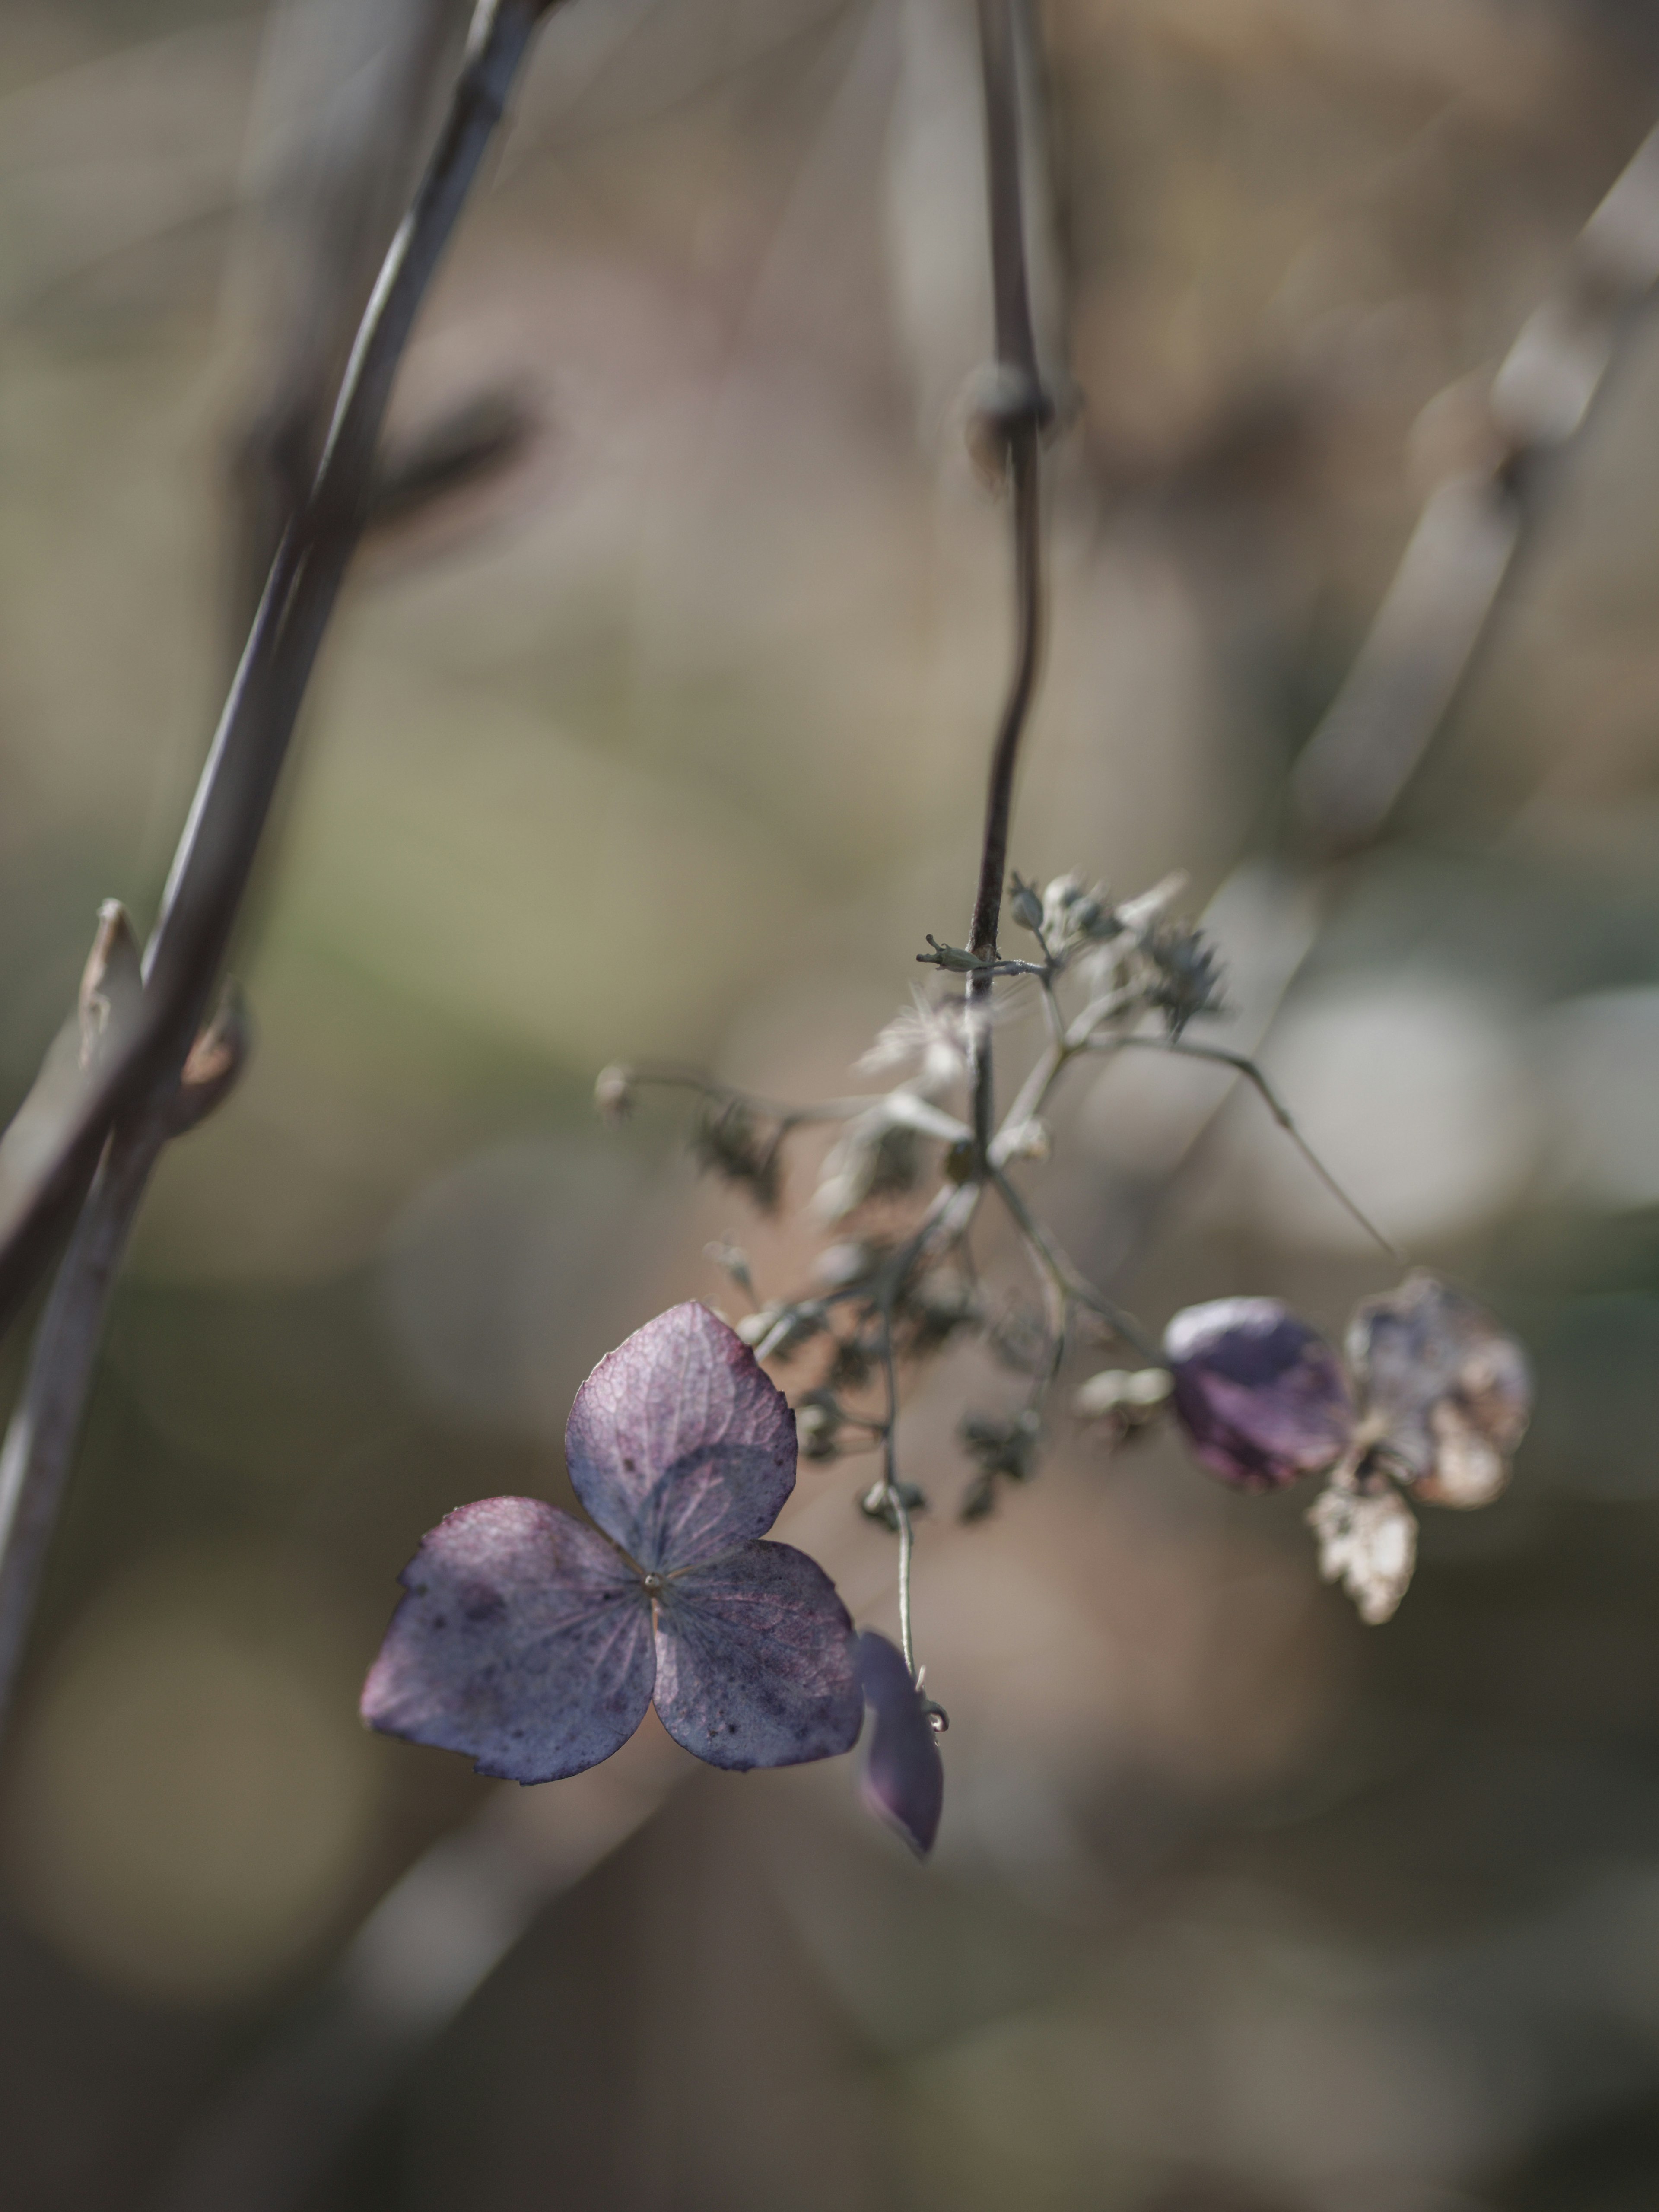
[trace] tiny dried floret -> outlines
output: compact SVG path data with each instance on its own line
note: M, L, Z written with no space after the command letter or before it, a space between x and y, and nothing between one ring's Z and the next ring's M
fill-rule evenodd
M690 1145L700 1166L731 1182L746 1184L762 1211L774 1211L779 1197L779 1129L760 1120L744 1099L730 1097L705 1102L692 1131Z
M1141 938L1142 948L1153 972L1146 993L1147 1003L1162 1012L1170 1036L1178 1039L1192 1019L1223 1012L1223 977L1213 947L1199 929L1174 923L1152 929Z
M966 1010L958 1004L933 1005L918 991L910 1007L903 1009L879 1031L874 1044L856 1064L859 1074L875 1075L915 1064L917 1068L917 1086L926 1097L946 1091L963 1079L967 1067L969 1025Z
M428 1534L401 1578L406 1589L362 1694L362 1717L384 1732L471 1755L482 1773L530 1784L573 1775L609 1757L634 1733L652 1703L675 1740L710 1764L733 1770L800 1763L850 1749L863 1718L850 1620L829 1577L800 1551L763 1539L795 1485L795 1422L787 1405L734 1332L702 1304L686 1304L658 1316L600 1362L578 1395L565 1436L571 1482L594 1528L537 1499L496 1498L459 1508Z
M1406 1503L1386 1480L1362 1487L1349 1480L1335 1480L1310 1507L1306 1518L1319 1540L1321 1577L1329 1582L1340 1581L1367 1625L1381 1626L1394 1615L1412 1579L1417 1551L1417 1523Z
M1040 1416L1029 1407L1009 1418L999 1419L969 1413L959 1424L959 1434L969 1454L987 1474L1024 1482L1033 1471L1040 1429Z
M1164 1412L1170 1401L1175 1381L1169 1369L1151 1367L1137 1370L1108 1370L1094 1375L1079 1388L1073 1399L1073 1412L1081 1419L1107 1422L1120 1438L1141 1431Z

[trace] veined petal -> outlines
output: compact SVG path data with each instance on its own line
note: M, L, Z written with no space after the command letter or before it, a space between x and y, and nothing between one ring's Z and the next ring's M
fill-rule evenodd
M861 1789L868 1808L903 1838L920 1858L927 1856L935 1840L942 1808L944 1771L937 1739L921 1694L900 1652L888 1639L870 1631L857 1638L857 1663L862 1690L875 1717Z
M599 1362L576 1397L565 1437L572 1485L593 1519L647 1571L664 1573L719 1557L768 1530L795 1485L796 1442L793 1413L736 1333L702 1304L690 1301L657 1316Z
M860 1733L864 1704L855 1670L850 1620L833 1585L816 1563L791 1546L757 1541L745 1544L725 1559L681 1575L665 1585L658 1601L656 1705L665 1728L684 1747L714 1765L735 1769L790 1765L850 1750Z
M648 1706L656 1673L650 1606L640 1578L609 1543L570 1516L540 1501L511 1497L483 1500L458 1509L428 1534L400 1579L406 1589L362 1693L362 1717L382 1732L471 1755L479 1772L526 1784L578 1773L610 1756L635 1732Z
M1242 1297L1215 1301L1179 1312L1168 1326L1164 1346L1172 1375L1174 1407L1200 1458L1224 1479L1247 1490L1271 1489L1329 1468L1345 1454L1355 1422L1348 1386L1335 1355L1314 1330L1276 1299Z

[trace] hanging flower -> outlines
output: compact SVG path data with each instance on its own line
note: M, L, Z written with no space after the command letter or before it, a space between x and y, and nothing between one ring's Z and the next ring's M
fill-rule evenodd
M849 1618L828 1577L798 1549L762 1539L795 1486L795 1417L738 1334L701 1304L687 1303L656 1317L601 1361L577 1395L565 1437L571 1482L596 1528L536 1499L501 1497L459 1508L428 1534L401 1577L405 1591L364 1688L361 1711L371 1726L410 1740L468 1753L483 1773L530 1784L573 1775L609 1757L633 1734L653 1701L670 1735L700 1758L726 1769L781 1765L841 1753L857 1741L863 1710Z
M1416 1557L1416 1522L1399 1489L1419 1502L1469 1509L1489 1503L1504 1490L1531 1410L1532 1381L1523 1350L1474 1301L1425 1272L1415 1271L1394 1291L1361 1303L1346 1341L1349 1375L1319 1335L1276 1299L1227 1299L1184 1310L1170 1323L1164 1346L1173 1378L1172 1405L1201 1460L1236 1487L1275 1489L1310 1474L1328 1473L1330 1484L1307 1516L1320 1541L1322 1574L1343 1583L1369 1623L1389 1619L1409 1583Z

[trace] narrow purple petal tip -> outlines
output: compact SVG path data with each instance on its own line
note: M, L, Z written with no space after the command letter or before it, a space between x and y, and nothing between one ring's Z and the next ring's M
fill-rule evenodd
M578 1394L567 1429L566 1450L572 1484L592 1519L647 1572L664 1573L705 1563L765 1534L795 1486L795 1416L735 1331L702 1304L690 1301L658 1316L600 1361Z
M863 1693L875 1717L861 1789L868 1808L900 1834L919 1857L925 1858L933 1847L942 1810L944 1773L937 1738L902 1655L883 1635L866 1631L857 1638L857 1664Z
M1164 1349L1174 1377L1173 1406L1200 1458L1222 1478L1242 1488L1259 1491L1279 1487L1332 1466L1346 1451L1353 1434L1354 1415L1349 1388L1335 1354L1311 1328L1275 1299L1240 1297L1212 1302L1177 1313L1167 1329Z

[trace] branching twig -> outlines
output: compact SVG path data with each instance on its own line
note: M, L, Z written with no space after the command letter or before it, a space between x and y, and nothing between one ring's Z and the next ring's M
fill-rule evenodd
M182 835L144 962L144 987L137 1017L76 1090L49 1146L34 1145L20 1167L0 1142L0 1323L9 1318L43 1267L66 1212L98 1170L33 1349L23 1395L0 1457L0 1715L3 1715L39 1584L40 1569L89 1384L109 1283L161 1144L171 1097L224 959L312 669L368 507L380 423L417 309L482 161L538 21L554 0L479 0L462 70L432 158L385 261L359 330L310 496L279 548Z

